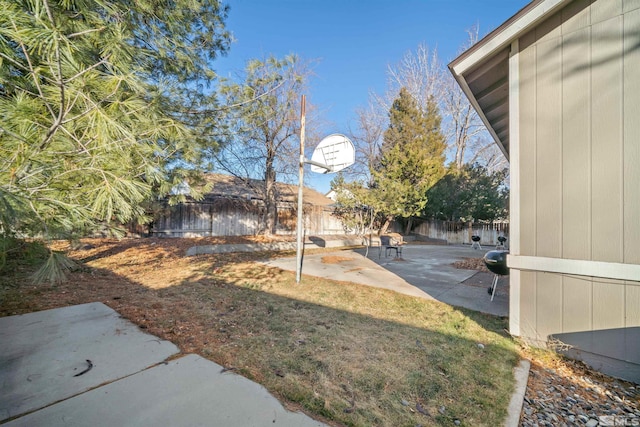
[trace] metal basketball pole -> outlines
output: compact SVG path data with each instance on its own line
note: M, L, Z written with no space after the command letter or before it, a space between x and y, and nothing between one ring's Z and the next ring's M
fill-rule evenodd
M304 153L305 131L305 109L306 99L305 95L302 95L301 100L301 114L300 145L299 172L298 204L297 229L297 245L296 268L296 283L300 283L301 279L302 255L302 251L303 243L302 239L303 233L303 188L304 166L305 160Z

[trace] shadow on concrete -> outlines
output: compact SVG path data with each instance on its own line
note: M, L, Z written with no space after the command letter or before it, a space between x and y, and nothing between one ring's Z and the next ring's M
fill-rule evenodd
M321 248L322 248L326 247L326 243L325 239L322 238L317 236L309 236L308 238L312 243Z

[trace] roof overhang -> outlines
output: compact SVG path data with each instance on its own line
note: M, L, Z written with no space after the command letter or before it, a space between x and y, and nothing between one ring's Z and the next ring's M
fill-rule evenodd
M508 159L509 155L509 61L512 43L539 23L558 10L572 0L534 0L499 27L456 58L448 66L454 77L466 95L497 144Z

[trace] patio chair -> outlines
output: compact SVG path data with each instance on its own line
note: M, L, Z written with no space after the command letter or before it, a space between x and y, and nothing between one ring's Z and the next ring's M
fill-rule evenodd
M394 249L397 257L395 258L402 257L402 250L404 242L402 240L401 235L399 238L394 236L386 235L382 235L380 238L381 245L380 246L379 257L380 259L383 248L385 252L385 257L388 257L389 253Z

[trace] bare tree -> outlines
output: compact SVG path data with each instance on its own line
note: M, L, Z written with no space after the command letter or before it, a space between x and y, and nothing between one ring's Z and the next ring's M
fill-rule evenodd
M443 115L444 130L447 138L448 144L456 169L461 170L464 164L478 162L490 169L494 169L500 164L506 163L506 159L495 145L477 113L449 71L442 74L442 95L440 103ZM461 49L460 53L469 48L479 40L479 27L476 25L467 31L468 37L467 41ZM489 168L489 163L493 163L493 167Z
M498 146L493 141L488 133L485 138L477 138L474 143L471 150L473 154L468 163L471 164L477 163L485 167L489 173L493 173L501 171L508 170L508 161Z
M395 99L397 99L400 89L405 88L408 92L416 101L419 107L425 112L430 99L439 99L442 93L443 68L440 63L436 49L430 50L428 46L420 44L414 52L407 52L397 65L388 67L388 87L386 95L386 111L388 111Z
M309 65L293 55L280 59L270 57L263 61L253 60L247 64L243 82L227 82L221 86L221 93L227 105L232 106L228 110L226 135L224 147L217 155L218 166L227 172L242 179L262 195L265 205L265 213L263 219L263 231L267 236L275 233L277 218L277 189L276 184L277 174L285 177L294 175L297 169L300 125L300 98L305 91L310 72Z
M505 169L506 160L495 144L478 115L453 77L438 58L437 50L430 50L426 45L420 44L415 51L407 52L398 64L388 67L388 76L387 89L384 94L371 93L368 106L357 111L357 128L350 133L357 147L357 164L347 175L367 184L372 184L372 171L380 161L383 135L389 124L389 112L402 87L415 99L418 109L424 114L428 111L429 102L435 102L442 115L442 130L446 139L448 155L457 170L461 170L464 165L470 163L477 163L492 172ZM478 39L478 26L469 29L467 43L462 47L461 52L472 46Z
M386 115L382 115L375 103L370 103L367 107L356 110L357 120L357 128L350 130L349 135L355 146L356 150L356 161L354 165L342 172L345 175L351 177L359 181L367 183L371 183L371 169L374 166L379 155L382 142L382 137L387 125L388 119Z
M444 118L444 128L447 139L450 152L452 153L453 161L457 169L461 169L463 165L467 162L469 156L474 157L474 153L471 152L473 148L482 150L485 146L478 146L478 141L487 139L482 137L488 135L484 125L460 88L452 76L448 76L445 80L443 95L441 102Z
M453 159L456 167L459 171L464 164L466 159L467 151L470 147L471 142L482 133L486 131L482 122L455 80L450 73L445 73L443 81L443 96L441 100L442 109L445 116L445 130L450 151L453 153ZM468 40L461 50L461 52L472 46L478 40L478 27L476 26L467 31L468 35Z

